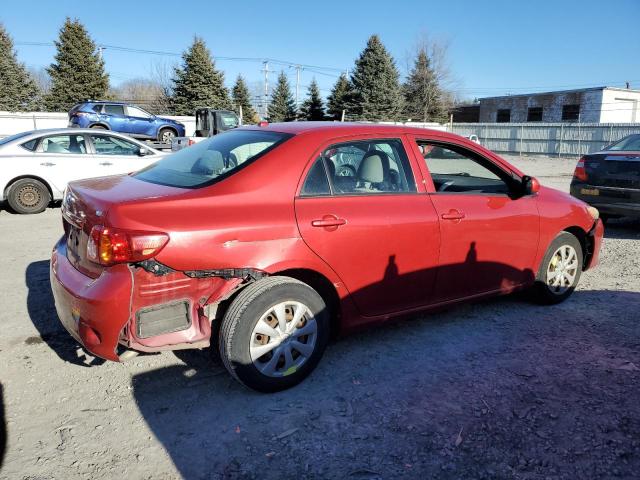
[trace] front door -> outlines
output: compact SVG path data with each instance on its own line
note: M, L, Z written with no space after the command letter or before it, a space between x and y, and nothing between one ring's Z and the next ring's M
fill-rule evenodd
M117 136L99 133L101 134L89 134L93 146L96 169L94 176L103 176L129 173L141 169L154 161L153 155L145 156L139 156L140 147L137 144Z
M310 167L300 193L295 202L296 215L300 232L307 245L333 269L344 283L361 314L365 316L376 316L408 309L430 303L434 286L440 241L437 215L427 195L418 190L423 188L421 182L416 182L402 139L360 139L327 146Z
M439 302L494 291L508 291L521 284L531 282L536 274L531 269L537 253L539 233L539 217L535 195L522 195L521 183L511 172L472 149L455 144L430 141L417 138L414 151L423 162L425 177L432 180L430 196L440 220L441 240L440 261L435 295Z
M41 172L42 176L49 181L56 190L62 192L69 182L93 176L94 164L87 150L86 140L83 134L57 134L43 137L40 141L35 154L30 161L35 164L35 172Z

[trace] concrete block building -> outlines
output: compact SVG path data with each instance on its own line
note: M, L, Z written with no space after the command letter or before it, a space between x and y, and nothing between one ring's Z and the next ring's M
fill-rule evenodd
M483 98L479 99L479 121L485 123L501 122L510 123L541 122L624 123L640 123L640 90L609 87L595 87L595 88L528 94L523 94Z

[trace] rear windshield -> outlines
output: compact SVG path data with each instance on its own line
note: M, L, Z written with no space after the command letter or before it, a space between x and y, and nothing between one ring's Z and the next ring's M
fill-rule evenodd
M187 188L196 188L206 186L231 175L270 151L293 135L283 133L251 130L233 130L216 136L171 155L134 174L134 177L147 182L176 187Z
M604 148L604 150L615 151L640 151L640 134L636 135L631 135L626 137L619 141Z
M0 145L3 145L13 141L24 137L29 135L33 133L34 132L29 131L28 132L24 132L5 137L1 139L0 140Z

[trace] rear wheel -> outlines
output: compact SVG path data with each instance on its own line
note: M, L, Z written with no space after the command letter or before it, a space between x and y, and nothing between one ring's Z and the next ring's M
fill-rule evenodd
M309 286L292 278L275 276L260 280L246 287L231 303L222 321L219 338L220 355L225 366L234 377L246 386L262 392L273 392L289 388L299 383L313 371L322 356L329 337L329 314L321 296Z
M164 128L159 131L158 136L158 141L164 143L170 144L172 141L176 136L176 135L175 131L169 128Z
M552 241L541 264L536 280L535 290L536 298L540 303L549 304L554 304L562 302L572 294L579 281L583 266L583 254L582 247L578 239L572 234L568 232L562 232Z
M42 212L47 206L52 199L47 188L43 183L37 180L29 178L24 178L18 180L11 185L8 191L7 200L10 206L16 213L25 214L33 214Z

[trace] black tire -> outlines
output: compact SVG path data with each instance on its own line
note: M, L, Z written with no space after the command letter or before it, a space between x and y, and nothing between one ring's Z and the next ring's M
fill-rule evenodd
M36 214L45 210L51 200L51 196L46 186L40 181L30 178L22 178L10 185L7 195L7 201L14 212L21 214Z
M356 176L356 171L355 167L349 164L342 164L337 167L335 176L354 177Z
M571 233L562 231L551 243L541 263L536 278L533 290L534 298L538 303L550 305L560 303L568 298L573 292L579 281L583 267L584 255L580 241ZM558 292L554 291L557 287L548 286L547 279L547 273L551 265L553 258L558 250L564 246L570 246L575 250L577 258L577 265L573 282L566 290Z
M171 128L161 128L158 133L158 141L162 143L172 144L171 143L173 138L177 137L176 131Z
M262 279L248 286L238 294L225 313L220 329L219 340L220 355L227 370L240 382L246 386L261 392L274 392L289 388L299 383L311 373L317 365L325 349L329 336L330 316L322 297L308 285L292 278L281 276L274 276ZM250 351L253 330L260 318L274 306L285 301L301 302L308 308L317 324L317 332L313 351L302 365L291 373L284 372L284 376L275 377L263 374L252 361Z
M102 130L107 130L107 128L106 127L102 125L99 125L95 124L97 125L93 125L89 128L93 129Z

